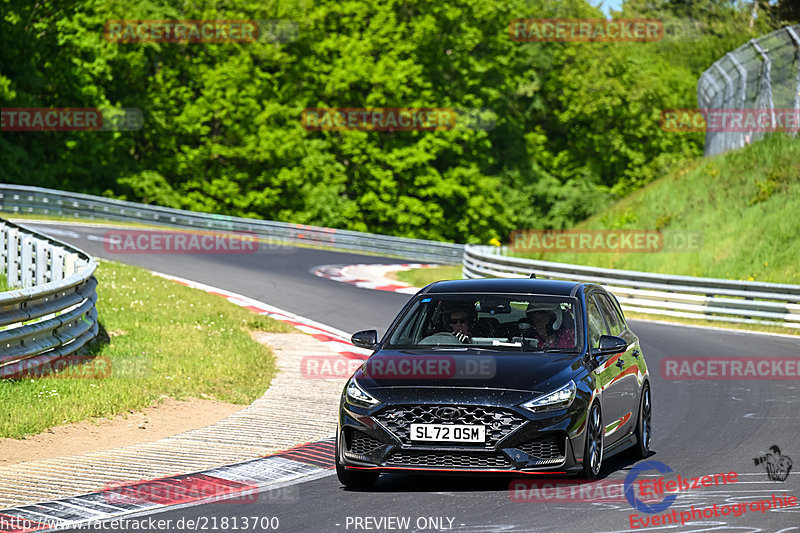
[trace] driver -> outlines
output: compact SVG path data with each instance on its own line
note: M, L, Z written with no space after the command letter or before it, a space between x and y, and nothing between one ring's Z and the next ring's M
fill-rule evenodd
M474 321L474 311L468 306L463 304L452 307L446 311L444 315L448 331L458 338L463 343L469 343L471 335L471 328Z

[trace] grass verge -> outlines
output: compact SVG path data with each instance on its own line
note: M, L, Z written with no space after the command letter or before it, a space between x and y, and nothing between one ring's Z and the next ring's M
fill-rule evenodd
M446 265L444 266L430 267L405 270L394 272L397 279L416 287L423 287L436 281L458 279L462 278L462 265Z
M787 335L800 336L800 329L764 324L746 324L680 317L676 317L644 313L625 311L626 319L656 321L673 323L679 325L688 325L703 326L715 328L735 330L746 332L771 333Z
M111 372L109 378L83 379L53 377L19 380L0 380L0 437L22 438L27 435L40 433L53 426L100 417L108 417L149 406L166 397L184 399L189 397L210 398L237 404L248 404L264 393L275 374L274 359L269 349L251 339L248 332L254 330L280 332L294 331L290 326L231 304L218 296L208 294L156 276L144 269L101 260L96 275L99 282L97 304L100 324L107 336L106 342L98 341L91 346L90 353L110 362Z

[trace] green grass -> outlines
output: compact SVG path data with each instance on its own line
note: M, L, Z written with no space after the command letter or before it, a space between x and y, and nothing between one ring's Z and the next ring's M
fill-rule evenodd
M105 379L45 378L18 380L0 380L0 436L17 438L39 433L57 425L138 410L168 398L208 397L236 404L248 404L261 395L268 387L275 373L274 359L269 349L251 339L248 330L293 332L290 326L234 305L221 298L153 275L144 269L102 260L96 274L98 281L98 310L100 323L107 335L107 342L93 343L90 353L110 359L111 375Z
M433 282L443 280L462 279L462 265L447 265L443 266L422 268L398 271L395 274L398 280L408 283L413 286L421 288Z
M8 285L6 276L2 274L0 274L0 292L8 291L12 288Z
M743 149L696 161L651 184L581 224L579 228L628 229L655 229L667 232L702 232L702 246L699 252L518 254L528 258L612 268L695 276L788 283L800 283L800 147L800 140L793 140L783 135L776 135Z

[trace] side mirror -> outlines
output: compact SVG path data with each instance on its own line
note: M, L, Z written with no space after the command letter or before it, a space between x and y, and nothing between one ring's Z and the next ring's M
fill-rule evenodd
M378 344L377 331L375 330L365 330L356 333L351 336L351 341L355 346L367 349L372 349Z
M617 336L605 335L601 335L599 342L599 347L592 351L592 355L609 355L625 351L628 345L627 341Z

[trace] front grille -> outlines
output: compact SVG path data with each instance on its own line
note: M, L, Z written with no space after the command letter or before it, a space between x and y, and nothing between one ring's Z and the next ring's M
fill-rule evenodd
M457 453L445 452L431 452L407 450L395 452L386 462L386 466L424 467L479 469L512 469L513 465L504 454L496 454L461 452Z
M364 455L368 454L375 449L384 445L383 443L360 431L350 430L346 436L347 438L347 451Z
M523 417L509 410L491 407L454 405L414 405L412 406L396 406L385 409L375 415L376 419L390 431L404 444L417 444L410 440L410 425L414 423L431 424L452 424L481 425L486 428L486 443L437 443L437 446L452 444L460 447L469 446L492 448L501 440L522 425L526 421ZM459 412L457 417L446 420L441 419L437 413L441 408L457 408Z
M561 459L564 455L564 439L555 435L551 435L537 439L515 446L515 448L531 456L541 459Z

